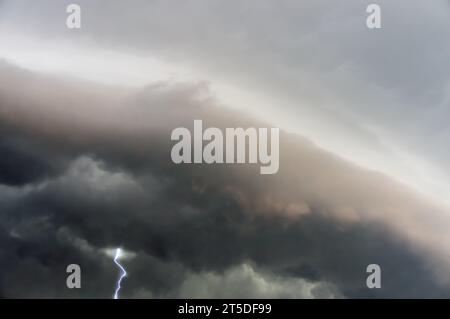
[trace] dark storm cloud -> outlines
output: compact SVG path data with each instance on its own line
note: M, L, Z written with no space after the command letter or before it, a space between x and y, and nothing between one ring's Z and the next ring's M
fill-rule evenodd
M41 148L34 150L35 145L26 140L9 134L4 130L0 130L2 137L0 140L0 154L3 154L0 158L0 184L16 186L25 185L34 182L41 181L62 172L65 167L64 163L59 154L53 154ZM51 162L48 158L52 158Z
M267 104L249 103L243 106L258 114L270 113L270 120L309 137L331 150L357 163L386 172L444 201L448 190L450 153L448 121L449 89L449 63L450 11L446 0L431 1L411 0L395 1L381 0L383 29L370 31L365 24L367 5L372 1L348 0L344 4L331 0L300 1L292 0L256 0L233 2L196 0L187 2L160 0L151 1L137 0L129 1L81 0L83 28L74 32L65 27L66 6L73 1L48 0L36 2L15 0L3 2L0 12L0 23L5 34L22 36L36 40L16 46L13 40L0 53L15 57L19 53L34 51L36 43L51 42L43 48L52 50L69 47L62 55L74 49L97 49L143 57L150 56L177 66L188 66L213 83L222 82L259 98ZM72 59L77 62L84 59L74 54ZM17 61L28 62L23 56ZM344 149L352 149L350 155Z
M101 87L38 75L3 65L0 74L0 144L2 148L0 198L0 269L0 294L7 297L110 297L117 270L103 250L120 246L135 255L124 261L129 272L122 297L164 297L193 296L246 297L436 297L449 296L448 285L435 276L448 265L444 257L448 219L435 214L440 211L400 185L377 173L369 172L338 159L298 136L282 134L279 175L259 176L259 167L242 165L230 166L174 166L170 160L170 131L179 126L191 127L193 119L202 118L207 126L228 127L264 126L250 118L218 107L203 84L174 85L161 83L138 91ZM83 270L83 290L72 291L65 288L65 267L70 263L79 263ZM365 267L371 263L379 263L383 270L383 289L371 292L365 286ZM246 290L240 290L237 277L248 283ZM261 280L268 282L273 291L260 286ZM5 158L16 162L12 167Z

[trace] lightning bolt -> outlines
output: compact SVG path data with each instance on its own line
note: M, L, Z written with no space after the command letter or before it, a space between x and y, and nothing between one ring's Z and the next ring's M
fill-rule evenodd
M121 256L121 249L117 247L114 259L114 263L120 268L121 272L121 274L117 282L116 287L115 293L113 298L116 299L120 298L119 297L119 293L121 288L121 283L122 279L126 277L127 273L123 266L118 262L118 261Z

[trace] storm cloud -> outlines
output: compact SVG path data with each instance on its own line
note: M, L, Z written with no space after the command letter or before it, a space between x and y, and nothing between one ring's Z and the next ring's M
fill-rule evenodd
M450 9L448 1L376 1L382 8L382 30L368 30L365 25L367 5L373 1L349 0L343 4L330 0L305 1L285 0L280 1L256 0L233 2L196 0L183 3L176 1L78 1L83 11L83 28L77 31L68 30L64 23L66 6L73 1L2 1L0 16L1 36L5 40L0 47L0 55L31 68L70 73L105 81L121 81L129 85L149 81L161 70L149 62L149 57L174 66L169 72L169 77L192 76L208 81L226 98L226 102L282 127L310 138L323 147L357 164L386 173L425 193L449 204L446 195L449 191L448 114L449 97Z
M176 127L191 127L194 119L201 118L206 125L218 127L260 127L269 125L241 112L223 107L205 83L160 82L141 88L112 87L64 77L51 76L17 68L5 62L0 66L0 235L1 255L0 295L4 297L97 297L110 298L117 274L109 250L121 246L127 253L124 263L129 271L121 296L134 298L197 297L327 298L360 297L446 297L450 295L448 279L448 226L450 222L447 208L432 203L419 193L381 173L359 167L320 148L306 138L286 132L280 134L280 172L275 175L260 175L258 165L174 165L170 159L170 131ZM71 291L65 287L65 267L72 262L83 268L83 289ZM366 286L366 265L378 263L383 268L383 289L369 290Z

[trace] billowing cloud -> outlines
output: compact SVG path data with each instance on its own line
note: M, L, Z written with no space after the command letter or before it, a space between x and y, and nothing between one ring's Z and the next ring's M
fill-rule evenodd
M258 165L174 165L170 159L170 131L177 127L191 127L194 119L201 118L207 126L226 127L268 126L242 113L221 107L204 83L159 83L140 89L124 89L25 71L3 63L0 74L0 144L3 150L0 165L1 176L0 203L1 268L0 295L7 297L111 297L117 272L106 250L121 246L134 257L124 260L130 275L125 281L122 296L127 297L340 297L443 297L449 295L448 270L448 210L430 202L421 195L385 175L359 167L319 148L305 138L284 132L280 136L280 172L275 175L260 175ZM83 268L83 289L72 291L65 287L65 266L76 262ZM383 268L383 289L373 291L366 288L366 265L378 263ZM246 289L240 287L238 282L244 282Z
M3 1L0 14L1 36L5 41L0 44L0 55L27 66L59 72L70 72L87 77L106 81L123 79L127 84L153 79L162 69L177 76L195 76L211 83L223 96L227 102L282 127L309 137L318 144L360 165L383 172L439 200L448 204L449 181L448 125L449 81L449 54L450 10L448 1L438 0L431 3L418 0L378 1L382 9L382 30L366 29L366 6L373 1L349 0L344 5L331 0L304 1L286 0L280 1L258 0L230 3L218 0L210 1L195 0L184 3L177 1L77 1L83 9L83 26L81 30L68 30L65 26L65 7L73 1ZM160 60L161 65L150 62L149 58ZM165 63L174 66L166 69Z

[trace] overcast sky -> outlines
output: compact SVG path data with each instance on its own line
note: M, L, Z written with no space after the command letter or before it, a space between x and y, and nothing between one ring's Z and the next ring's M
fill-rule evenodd
M450 6L448 1L378 1L382 8L382 30L370 30L365 26L367 1L351 0L343 4L331 1L236 1L231 3L220 1L189 1L182 3L167 1L80 1L83 17L81 30L68 30L65 26L65 7L71 1L31 1L3 1L1 12L1 31L6 40L1 43L1 55L29 67L55 72L69 72L75 75L101 81L122 83L128 85L141 85L162 79L207 81L221 95L223 103L254 113L281 126L311 138L320 145L364 166L384 171L432 196L448 201L445 197L450 190L448 171L449 156L447 119L449 63Z
M1 162L0 201L4 242L9 243L11 261L5 266L19 278L27 265L37 263L43 279L76 254L94 273L106 272L97 282L99 295L109 293L107 283L114 280L115 269L107 270L109 257L101 252L118 244L137 254L129 263L137 277L129 277L127 296L227 296L253 296L330 297L387 296L448 295L448 286L439 279L447 270L450 176L450 1L376 1L382 8L382 29L371 30L366 27L366 6L373 1L354 0L154 1L44 1L0 0L0 87L2 134L0 147L11 160ZM285 138L279 175L257 185L260 178L237 168L230 181L225 171L214 182L202 169L163 169L170 130L181 124L188 126L197 114L220 126L247 123L263 123L281 128ZM388 289L372 294L363 287L365 273L356 272L377 253L391 275L410 265L410 276L392 282ZM29 282L18 284L13 276L0 279L0 294L7 296L26 296L38 293ZM66 5L76 2L82 7L82 29L66 29ZM191 251L207 242L231 255L217 258L214 248L196 254ZM55 282L48 290L48 296L72 296ZM94 225L107 215L110 220L101 232ZM123 233L141 224L139 233L126 239ZM345 256L328 256L339 247L347 251ZM308 250L309 245L321 248L319 256ZM122 217L129 204L134 203L129 217ZM248 281L248 291L241 291L241 281ZM262 282L271 282L269 291L258 285ZM46 235L30 230L47 227ZM304 242L296 257L295 243ZM47 247L58 242L52 256ZM201 192L191 184L200 179ZM29 243L25 233L36 242L37 248ZM165 280L169 268L176 276ZM84 187L93 187L92 194L85 194ZM261 253L265 244L274 250ZM354 252L357 265L349 264ZM228 287L227 293L221 295L218 289ZM183 239L199 236L189 244ZM341 263L342 273L332 263ZM118 198L110 203L111 192ZM151 218L143 213L152 209ZM276 253L278 245L286 248Z

